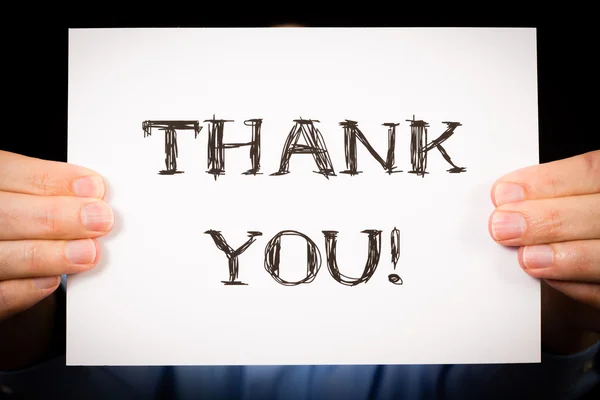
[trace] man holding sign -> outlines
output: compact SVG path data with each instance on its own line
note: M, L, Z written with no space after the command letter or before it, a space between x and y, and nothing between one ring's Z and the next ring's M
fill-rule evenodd
M0 395L61 398L266 398L279 399L506 398L575 398L598 384L600 251L600 151L504 173L538 161L535 32L529 29L447 30L174 30L75 30L70 37L69 98L69 163L57 163L0 151ZM298 49L310 49L310 62L298 62ZM59 277L70 274L68 302Z
M234 367L181 367L176 369L179 385L176 390L181 396L203 394L218 398L236 392L236 398L331 398L382 399L409 396L431 399L439 395L459 398L476 393L482 398L544 394L560 397L581 394L600 381L593 364L599 350L600 316L600 150L567 159L529 167L508 174L498 180L491 189L492 201L496 207L490 219L490 237L502 245L519 247L518 258L523 271L543 281L543 342L546 352L542 364L491 366L430 366L248 367L244 371ZM0 333L1 337L0 384L4 394L23 391L49 397L53 394L76 393L75 398L88 396L95 392L134 396L136 386L142 388L138 394L161 391L159 383L146 381L140 372L128 375L132 382L115 385L115 378L101 368L87 373L82 384L79 368L64 369L61 351L63 336L53 340L52 335L61 330L58 305L63 295L59 276L93 269L101 257L97 240L112 229L114 218L109 204L102 200L106 192L102 177L93 171L78 166L35 159L0 151L0 236ZM27 382L33 377L44 380L42 387ZM158 369L145 370L147 377L158 377Z

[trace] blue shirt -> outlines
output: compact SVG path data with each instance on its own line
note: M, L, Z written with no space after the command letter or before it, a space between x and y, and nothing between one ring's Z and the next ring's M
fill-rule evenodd
M343 399L348 400L429 399L575 399L600 384L600 342L577 354L565 356L543 353L541 363L526 364L412 365L279 366L125 367L66 367L64 355L23 370L0 373L0 398L81 399L151 399L164 398L187 399L246 399L276 400Z
M104 399L156 399L161 394L166 398L193 399L276 399L287 400L330 399L471 399L576 399L600 382L598 353L599 345L597 344L583 352L566 357L545 355L541 364L484 365L346 366L259 366L237 367L173 367L171 371L164 367L66 367L64 356L22 371L0 374L0 399L5 394L7 399L17 395L27 398ZM171 382L166 382L165 376L172 372Z

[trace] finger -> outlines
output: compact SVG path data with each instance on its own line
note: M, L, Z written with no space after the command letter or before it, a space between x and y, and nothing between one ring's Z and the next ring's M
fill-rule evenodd
M598 150L577 156L557 161L531 166L510 173L497 180L492 188L492 200L495 206L519 201L572 196L586 194L600 193L600 150Z
M0 192L0 240L51 239L71 239L92 238L104 235L112 228L114 221L114 215L109 205L102 200L86 198L54 196L46 197L12 193Z
M102 177L92 170L71 164L38 159L4 151L0 151L0 191L14 192L47 196L54 195L104 198L105 192L105 187Z
M0 282L0 321L1 321L17 313L25 310L31 307L55 291L60 283L60 275L53 277L47 277L32 279L23 279L3 281Z
M505 204L497 208L490 217L488 226L490 234L498 243L509 246L518 246L600 238L600 194L552 199L536 200Z
M574 299L597 309L600 309L600 284L588 283L572 282L556 280L546 280L547 284L551 286L557 290Z
M82 240L64 241L6 241L0 242L0 281L14 279L30 278L48 276L54 276L81 272L89 269L97 264L99 253L98 243L92 239L80 239Z
M558 280L600 283L600 240L587 240L583 241L578 241L529 246L521 247L518 254L519 262L523 269L531 276L538 278Z

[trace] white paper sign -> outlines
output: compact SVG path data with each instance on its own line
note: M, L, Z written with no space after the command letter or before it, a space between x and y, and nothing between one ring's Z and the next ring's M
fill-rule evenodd
M489 194L494 181L505 173L538 162L535 29L270 29L91 29L70 31L68 161L91 168L104 175L116 217L115 229L102 240L102 261L94 270L68 278L68 324L67 361L69 365L470 363L535 362L540 360L540 284L519 268L516 251L495 244L488 233L488 218L493 209Z

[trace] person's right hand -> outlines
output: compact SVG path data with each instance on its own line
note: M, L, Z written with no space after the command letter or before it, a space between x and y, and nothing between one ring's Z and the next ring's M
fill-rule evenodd
M114 224L113 211L103 199L105 195L105 186L101 177L92 170L70 164L42 160L0 151L0 323L12 316L30 308L54 292L60 284L60 276L89 270L97 264L99 256L99 246L95 239L109 232Z

